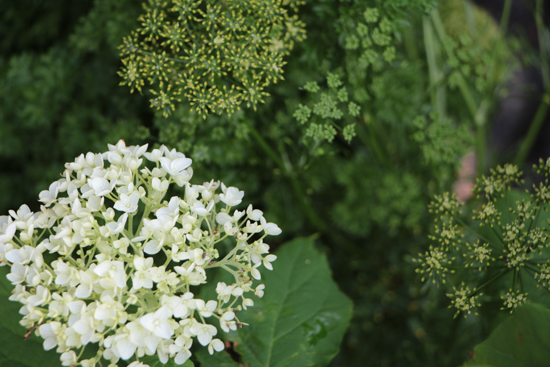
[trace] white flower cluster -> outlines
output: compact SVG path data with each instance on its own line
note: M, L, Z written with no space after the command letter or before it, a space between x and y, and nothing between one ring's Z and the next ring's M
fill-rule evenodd
M219 330L205 319L214 320L226 332L241 326L235 312L253 305L250 293L262 298L264 285L253 286L253 279L262 279L258 269L261 265L271 270L276 256L269 253L269 246L262 241L266 235L278 235L282 231L273 223L267 223L262 212L249 206L246 211L230 210L242 201L244 192L226 185L213 181L198 185L190 185L192 161L183 154L163 147L147 153L147 146L126 146L122 140L103 154L88 153L67 164L62 178L40 193L41 212L34 213L25 205L0 218L0 265L10 265L11 271L7 277L15 287L11 300L22 302L22 325L42 337L46 351L57 347L63 366L93 367L101 364L101 358L110 362L109 367L115 367L120 359L135 359L131 365L145 366L138 359L145 355L157 355L163 364L170 358L182 365L191 355L190 349L195 339L212 353L224 349L224 344L216 336ZM234 275L234 284L217 283L217 299L205 300L195 297L192 287L207 283L206 271L218 267ZM83 348L90 343L97 343L100 349L95 357L85 360L79 359ZM175 196L164 201L168 188L173 183L185 188L184 199ZM222 258L215 246L230 236L234 245Z

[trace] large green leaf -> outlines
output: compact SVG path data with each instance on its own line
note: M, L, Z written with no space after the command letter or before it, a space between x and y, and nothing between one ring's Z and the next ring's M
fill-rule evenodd
M499 367L544 367L549 365L550 357L550 310L542 305L538 304L526 304L519 308L508 318L499 325L492 333L487 340L476 346L472 358L463 366L474 367L485 365Z
M151 367L194 367L194 365L192 361L191 360L187 360L184 364L180 365L177 365L173 359L169 359L166 364L163 364L159 359L157 355L155 354L156 355L149 356L145 356L141 358L140 357L140 361L150 366Z
M331 272L326 258L314 248L313 240L300 238L285 244L276 253L278 257L272 272L264 271L262 282L266 285L264 298L255 299L255 306L238 315L241 321L250 324L229 335L229 339L239 342L236 349L242 356L242 362L250 367L299 367L312 366L321 367L327 365L338 352L342 338L349 324L352 313L352 302L338 288L331 276Z
M199 362L201 367L240 367L241 365L231 359L231 356L227 353L223 352L219 353L215 353L211 356L206 349L207 348L202 348L195 354Z
M26 329L19 325L22 316L18 312L22 305L20 303L11 301L8 299L11 294L13 287L6 278L6 274L10 271L8 266L0 267L0 366L13 367L61 367L60 355L53 350L46 352L42 347L43 340L33 335L25 341Z

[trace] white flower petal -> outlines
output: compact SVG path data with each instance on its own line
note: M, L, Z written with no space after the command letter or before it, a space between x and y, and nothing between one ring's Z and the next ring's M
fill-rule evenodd
M143 251L148 254L151 255L157 254L160 250L162 247L162 243L158 243L160 242L156 240L152 240L146 243Z
M177 158L171 162L171 168L173 172L180 172L187 168L192 164L192 160L188 158Z
M155 318L153 313L149 313L141 317L139 320L140 325L150 332L153 332L154 330L154 324Z

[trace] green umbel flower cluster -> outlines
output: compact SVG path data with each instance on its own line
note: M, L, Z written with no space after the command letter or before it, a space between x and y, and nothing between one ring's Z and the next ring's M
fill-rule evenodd
M499 41L498 28L494 27L488 19L489 15L473 6L470 20L467 15L460 16L463 5L458 2L442 2L440 11L447 33L442 40L442 44L447 57L446 65L448 85L454 89L464 87L462 78L468 80L474 89L482 95L490 94L496 89L510 68L516 61L513 55L517 46L517 41L510 37L507 43ZM466 31L463 24L469 21L473 21L477 32Z
M488 177L483 177L477 181L474 191L481 203L474 210L469 223L463 204L459 204L456 196L448 193L436 197L430 206L430 212L436 217L434 234L430 237L435 243L423 254L413 261L418 264L416 272L422 275L422 281L449 284L454 287L448 295L451 299L451 305L466 316L483 303L500 298L503 302L502 309L507 309L511 312L527 300L537 301L538 294L535 290L541 286L549 292L550 237L548 230L550 223L547 212L550 200L547 194L550 187L550 159L539 163L535 168L536 172L545 177L538 186L534 186L531 195L513 188L523 184L522 174L515 165L497 166Z
M460 163L460 157L464 156L473 143L471 134L467 125L463 124L457 125L453 124L449 119L441 118L432 112L428 119L423 116L419 116L413 120L413 126L416 131L411 136L412 140L420 146L425 161L442 177L449 178L456 172Z
M322 89L317 83L311 81L305 84L303 89L310 93L310 103L306 105L299 104L294 112L293 116L300 124L305 126L304 136L314 141L316 145L324 141L332 142L340 129L345 140L349 143L355 135L355 123L351 122L346 122L346 120L352 120L360 114L360 109L359 105L349 100L349 96L347 90L337 73L328 72L326 80L327 82L327 88ZM344 120L344 125L342 128L342 123L336 122L339 120Z
M144 86L152 93L151 106L168 116L175 108L175 103L187 98L195 111L204 117L210 113L232 113L244 103L248 107L255 107L267 94L265 87L282 79L283 56L288 54L296 42L305 39L304 23L295 15L290 15L285 5L295 11L300 2L295 0L243 1L220 2L212 0L151 0L144 4L145 13L138 20L141 26L124 40L120 48L123 66L119 74L124 80L120 83L140 92Z
M458 38L458 42L448 37L444 42L448 53L448 59L447 63L451 71L449 75L448 81L451 88L459 88L461 81L461 75L469 80L474 80L473 84L478 93L487 93L495 89L502 77L502 68L500 64L505 57L509 55L509 51L502 44L498 44L495 49L484 49L475 43L475 42L469 35L461 34Z
M345 33L345 41L344 48L348 50L358 50L361 54L359 61L365 67L371 65L377 66L377 64L383 60L388 63L393 61L396 56L396 51L393 43L395 42L393 32L394 23L388 17L381 14L378 8L367 8L362 15L364 18L354 23L350 18L342 17L341 21L347 29Z

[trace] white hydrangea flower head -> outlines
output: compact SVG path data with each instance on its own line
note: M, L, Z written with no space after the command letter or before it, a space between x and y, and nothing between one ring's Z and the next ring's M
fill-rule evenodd
M277 224L267 222L261 211L249 206L243 211L231 209L243 202L244 192L214 180L196 186L189 182L193 174L190 157L164 146L147 153L147 146L126 146L122 139L102 154L87 153L66 164L61 178L39 194L41 212L33 213L26 204L0 218L0 265L11 267L7 277L14 286L10 300L22 303L22 325L43 338L45 350L57 348L62 366L95 367L101 365L115 366L120 359L130 361L130 367L147 367L137 357L156 354L163 364L171 358L180 366L191 356L190 349L195 341L207 348L210 354L223 350L224 344L217 336L219 329L228 332L242 326L236 312L254 305L249 293L262 298L265 288L264 284L254 285L256 279L261 279L260 266L270 270L275 259L264 240L266 236L281 234ZM217 299L202 299L197 297L201 285L209 281L209 271L212 267L227 271L234 276L234 284L217 283ZM99 346L97 356L80 361L80 350L90 342ZM184 188L185 195L165 198L172 184ZM221 242L233 244L229 250Z

